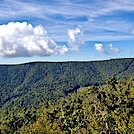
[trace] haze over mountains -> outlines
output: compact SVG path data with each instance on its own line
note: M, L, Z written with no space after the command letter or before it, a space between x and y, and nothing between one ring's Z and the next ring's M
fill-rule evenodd
M113 77L113 76L119 79L123 77L130 77L134 75L134 58L129 58L127 59L114 59L102 61L72 62L35 62L16 65L0 65L0 75L1 73L0 82L0 97L1 95L0 103L0 107L1 109L10 108L14 106L21 107L29 107L33 105L37 105L44 101L45 100L58 100L58 99L67 95L77 90L81 87L86 87L92 85L100 85L105 84L106 80L109 78Z

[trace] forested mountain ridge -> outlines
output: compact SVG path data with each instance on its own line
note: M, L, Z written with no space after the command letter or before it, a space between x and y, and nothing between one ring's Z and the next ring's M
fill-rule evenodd
M134 58L131 58L127 59L115 59L103 61L78 62L35 62L17 65L0 65L0 108L3 109L8 108L13 106L28 107L32 105L37 105L47 99L48 100L56 100L67 95L67 94L72 92L76 90L81 87L86 87L90 85L99 85L104 84L107 79L113 76L114 76L118 79L119 79L123 76L124 77L131 77L134 73Z

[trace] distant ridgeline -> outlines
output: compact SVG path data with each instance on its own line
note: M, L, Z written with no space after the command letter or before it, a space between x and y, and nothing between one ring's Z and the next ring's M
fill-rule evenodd
M75 91L81 87L86 87L92 85L100 85L105 84L105 81L113 76L114 76L118 79L124 77L128 78L134 75L134 58L130 58L128 59L115 59L102 61L72 62L37 62L15 65L0 65L0 108L3 109L15 106L20 107L28 107L34 105L32 104L37 105L44 101L45 100L56 100L69 94L70 93Z

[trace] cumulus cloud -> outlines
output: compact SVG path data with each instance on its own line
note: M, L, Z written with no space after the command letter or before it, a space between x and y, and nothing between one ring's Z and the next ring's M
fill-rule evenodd
M108 46L109 46L112 53L119 53L120 51L120 49L113 47L113 44L109 44Z
M77 52L78 48L78 47L82 42L80 38L80 37L83 32L78 28L74 29L69 29L68 32L69 39L68 43L70 46L72 50L76 50Z
M99 43L95 43L94 48L95 46L95 50L99 52L104 53L107 55L109 55L109 56L114 54L118 54L121 50L115 47L113 47L113 44L109 44L107 49L105 48L103 44Z
M11 22L5 25L0 25L0 56L3 57L23 57L42 56L48 56L54 54L63 54L67 52L68 50L68 49L65 45L61 46L57 44L56 43L55 41L48 37L46 30L40 25L34 27L26 22L21 22L23 23L17 22Z
M95 43L95 49L96 51L104 53L105 52L105 48L104 48L103 44L99 43Z

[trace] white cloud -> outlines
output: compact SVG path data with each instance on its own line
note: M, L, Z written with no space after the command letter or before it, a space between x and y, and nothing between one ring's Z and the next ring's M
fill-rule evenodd
M134 4L133 0L125 0L127 1L119 0L115 0L111 1L111 0L104 1L96 0L92 2L88 1L81 0L80 2L74 0L74 1L69 0L67 1L58 0L53 0L53 2L49 1L38 1L32 0L34 1L28 0L27 1L21 0L4 0L0 1L0 18L1 22L7 22L12 20L21 19L29 20L34 19L33 24L37 24L40 23L44 24L46 21L45 25L53 37L56 41L67 40L66 36L63 36L65 31L65 29L69 29L71 26L82 25L84 26L84 31L86 31L85 34L84 39L88 41L92 41L96 40L98 41L103 40L101 41L114 40L129 40L133 38L133 36L129 35L128 31L130 31L134 25L133 23L123 18L119 19L117 19L123 16L116 18L118 16L113 14L117 13L119 15L121 14L118 12L134 11ZM82 16L86 18L86 19L82 21L78 19L82 17ZM106 31L116 31L108 35ZM57 26L63 26L57 30L56 29ZM116 16L114 17L110 17L111 15ZM89 38L89 33L90 35L90 39ZM103 19L103 15L105 16ZM100 17L100 19L97 18ZM100 35L101 32L101 37Z
M63 54L68 51L68 48L64 45L65 46L60 46L55 43L52 39L48 37L47 33L43 27L44 26L39 25L34 27L26 22L21 22L23 23L17 22L11 22L6 25L0 25L0 56L3 57L22 57L41 56L48 56L52 54Z
M69 39L68 43L70 46L72 50L76 50L77 51L78 50L78 46L81 44L81 40L80 37L82 33L82 31L78 28L74 29L73 31L73 29L69 29L68 32Z
M81 32L79 28L77 28L74 30L69 29L68 32L69 37L72 42L75 42L76 40L76 39L75 35Z
M104 48L103 44L99 43L95 43L95 49L96 51L104 53L105 52L105 48Z
M113 47L113 44L109 44L108 47L109 48L105 48L103 44L99 43L95 43L95 45L94 46L96 51L103 53L107 55L112 56L114 54L118 54L121 50L115 47Z
M116 48L113 47L113 44L109 44L108 46L109 46L112 53L119 53L120 51L120 49Z

